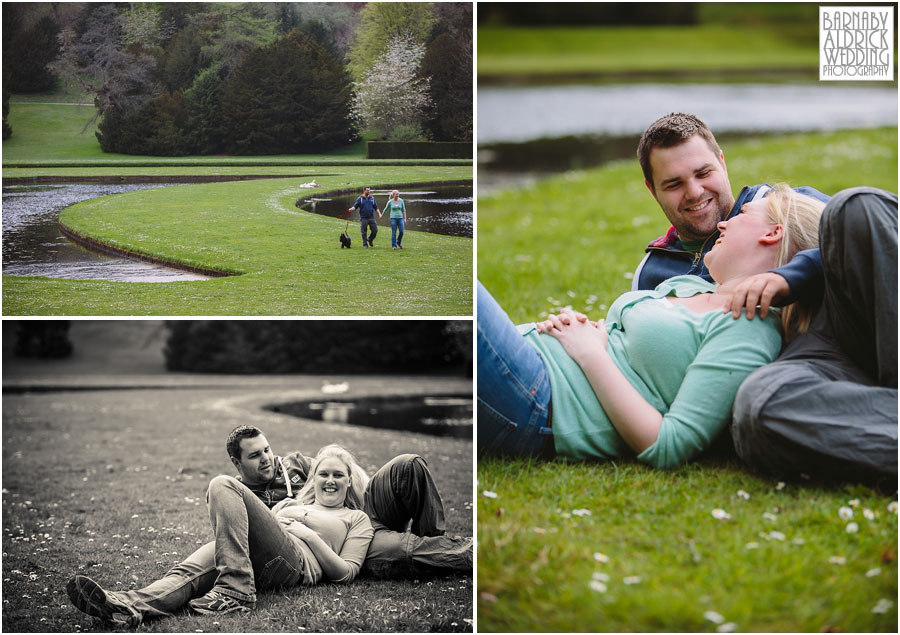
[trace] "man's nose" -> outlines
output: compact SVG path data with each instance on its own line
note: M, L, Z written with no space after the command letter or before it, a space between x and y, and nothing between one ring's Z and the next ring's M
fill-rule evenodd
M704 189L703 185L697 180L691 178L687 183L687 192L688 196L692 199L700 197L703 193Z

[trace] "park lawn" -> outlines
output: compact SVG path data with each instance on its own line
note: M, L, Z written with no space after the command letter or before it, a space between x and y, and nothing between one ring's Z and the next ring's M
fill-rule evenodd
M342 251L337 237L345 227L345 221L304 212L295 207L295 200L338 190L360 191L363 185L394 185L470 179L471 167L357 167L330 170L318 180L321 190L302 189L297 182L278 179L201 184L132 192L89 201L71 207L62 212L60 222L82 235L139 254L149 254L172 262L241 275L196 282L136 283L5 277L3 287L4 315L430 315L459 316L472 314L473 240L408 231L403 251L390 250L389 229L381 226L375 249L362 250L357 223L350 222L354 248Z
M604 73L623 74L651 71L659 74L722 70L789 70L808 69L813 80L818 61L818 52L815 42L803 43L796 38L784 36L770 26L749 26L738 28L726 25L713 24L696 26L598 27L516 27L484 26L478 27L478 79L522 75L544 75Z
M826 488L800 481L779 492L773 479L753 475L736 461L704 462L661 473L632 462L583 463L478 460L478 490L497 493L498 498L478 494L479 631L713 631L717 625L703 618L706 611L718 612L739 631L891 631L897 630L897 517L886 508L895 499L862 487ZM596 319L604 317L614 298L631 288L631 276L648 242L667 231L668 223L644 185L636 159L589 170L568 172L525 186L478 197L478 277L516 323L530 322L568 304ZM767 136L723 145L732 186L778 181L812 186L826 193L865 184L897 192L897 128L832 133ZM855 497L862 501L854 516L860 532L848 535L837 511ZM593 590L590 585L594 573L609 575L605 593ZM717 508L726 510L733 519L719 522L710 513ZM871 612L881 598L893 602L884 613ZM863 506L878 514L871 522L860 515ZM594 559L595 551L608 555L608 565ZM845 565L829 563L830 557L846 557ZM624 584L630 575L642 578L639 584ZM736 495L741 489L751 494L748 502ZM586 508L590 516L571 513Z
M604 464L489 460L478 460L478 628L480 632L568 632L714 632L717 628L715 612L725 627L738 632L897 632L897 531L896 496L888 497L862 486L825 488L805 482L779 485L778 480L751 474L735 461L707 461L666 472L624 461ZM846 506L853 510L852 521L840 518L839 509ZM711 512L722 509L731 517L720 521ZM847 533L848 522L857 522L857 533ZM864 514L866 508L875 515L871 521Z
M241 409L239 397L253 392L236 386L231 378L230 387L60 392L4 395L3 418L3 632L108 632L110 628L77 611L65 594L65 584L76 572L88 575L110 590L139 588L163 575L167 569L213 538L204 501L207 482L219 473L235 474L225 452L224 439L235 425L251 422L262 427L278 455L298 450L311 454L326 443L339 442L351 449L369 474L400 452L414 452L426 457L444 501L448 534L472 536L472 441L296 419L270 412ZM144 622L139 632L472 632L473 587L471 574L382 581L360 576L349 586L328 583L259 594L256 609L248 617L204 615L179 612L174 617ZM454 378L402 377L388 390L396 394L417 394L471 386ZM288 389L262 389L265 393L296 395L299 390L314 400L325 377L297 376ZM333 381L349 381L357 394L385 394L385 380L349 376L326 378Z
M590 170L568 172L536 182L533 186L495 192L478 198L478 277L516 323L531 321L567 305L586 312L594 319L605 317L607 308L618 295L630 289L631 276L643 256L647 243L666 232L669 224L645 186L637 160L623 160ZM786 182L793 185L810 185L829 195L849 187L868 185L898 192L897 128L885 128L804 134L765 136L722 145L734 194L745 184Z

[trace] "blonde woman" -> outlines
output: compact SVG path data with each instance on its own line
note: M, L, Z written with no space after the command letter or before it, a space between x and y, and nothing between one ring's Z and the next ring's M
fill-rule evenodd
M604 460L632 456L657 468L669 468L681 464L708 447L728 424L735 392L749 372L775 359L781 347L781 324L770 314L766 319L736 320L726 311L733 291L745 278L783 264L799 251L818 246L818 223L824 204L781 185L764 198L745 204L738 215L719 223L720 238L704 259L716 284L695 276L679 276L663 282L655 290L626 292L613 303L605 321L589 322L584 315L567 310L540 323L516 327L480 283L478 291L478 444L480 453ZM804 322L795 315L787 320L789 330Z
M405 202L399 196L399 191L395 189L392 192L389 200L384 207L384 213L390 213L392 249L402 249L402 240L404 233L407 216Z

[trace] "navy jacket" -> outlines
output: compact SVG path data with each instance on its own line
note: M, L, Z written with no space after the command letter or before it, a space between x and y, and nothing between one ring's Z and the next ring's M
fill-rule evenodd
M369 197L359 196L354 205L359 211L360 219L374 218L374 212L379 209L375 197L370 195Z
M712 281L703 259L705 255L713 246L719 235L718 229L705 240L699 253L693 253L685 250L674 227L670 227L668 233L650 243L646 249L646 255L634 273L632 290L651 290L666 279L679 275L697 275L707 280ZM772 271L782 275L789 283L791 294L784 304L800 299L818 301L823 293L824 283L820 253L817 248L798 252L790 262ZM762 195L772 187L766 185L744 186L737 198L728 218L736 215L744 204ZM813 188L804 186L793 188L798 192L825 202L830 198Z

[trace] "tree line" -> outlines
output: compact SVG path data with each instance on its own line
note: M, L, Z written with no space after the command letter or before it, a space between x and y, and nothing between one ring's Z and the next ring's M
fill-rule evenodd
M97 114L84 128L99 119L96 135L104 152L166 156L227 153L248 155L326 152L365 138L395 140L472 141L472 3L187 3L3 3L4 139L12 133L7 122L9 93L81 90L93 100Z

